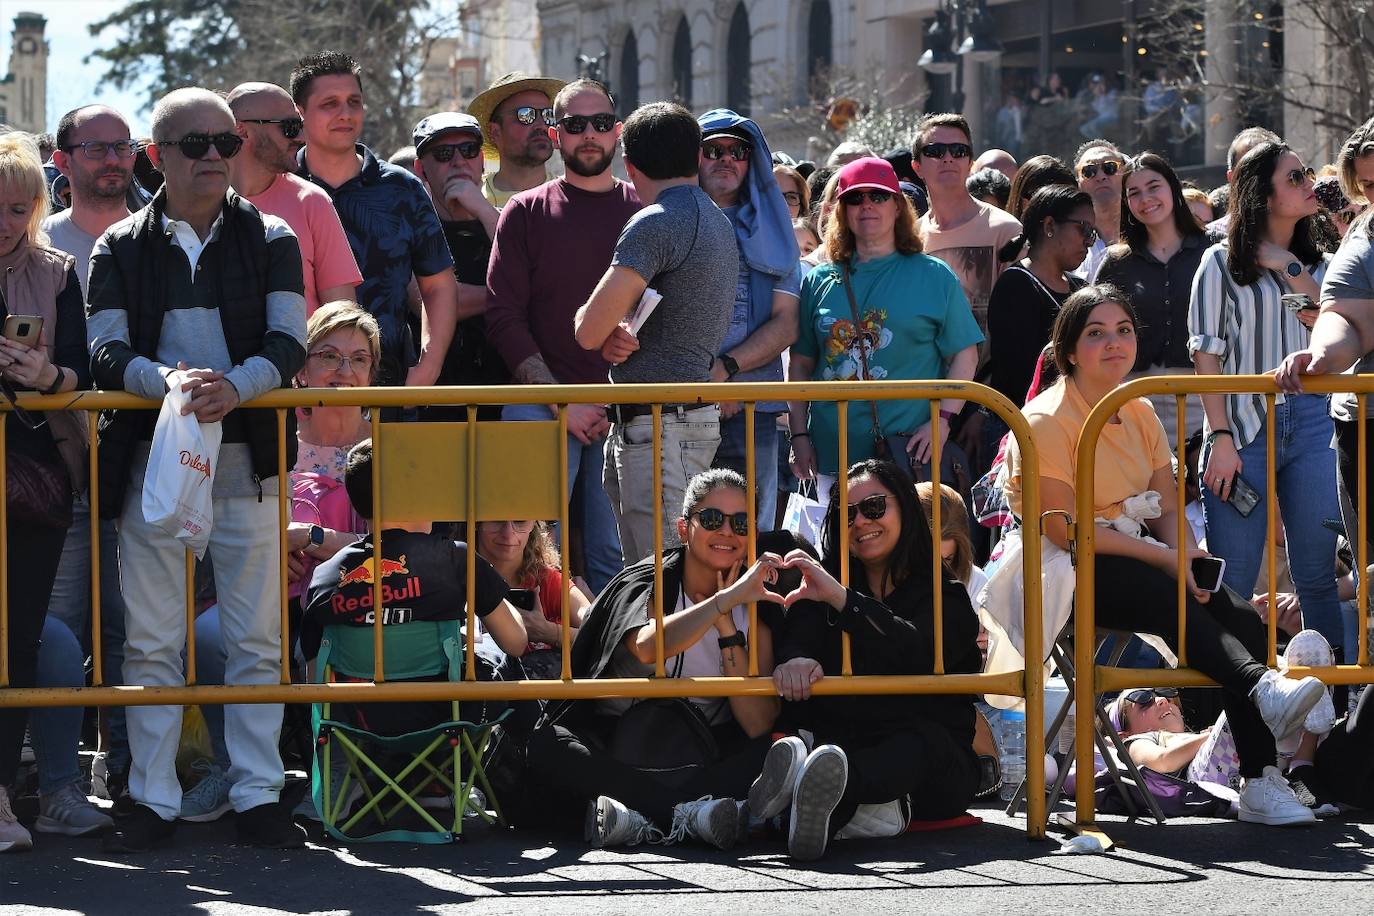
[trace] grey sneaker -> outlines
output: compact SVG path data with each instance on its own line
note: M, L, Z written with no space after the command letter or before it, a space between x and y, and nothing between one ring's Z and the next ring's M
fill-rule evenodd
M800 737L790 736L778 740L771 747L766 756L759 776L753 783L748 794L748 806L752 816L766 820L783 812L791 805L793 792L800 769L807 756L807 747Z
M721 849L731 849L747 831L748 819L747 808L734 799L717 799L707 796L694 801L679 803L674 807L672 828L662 842L671 844L688 838L696 839Z
M22 851L32 849L32 837L28 830L20 824L13 811L8 788L0 785L0 853Z
M1310 676L1299 679L1291 679L1271 670L1265 673L1252 692L1253 700L1265 723L1278 741L1283 741L1300 728L1308 714L1324 694L1325 688L1320 680Z
M596 848L626 845L637 845L643 842L660 842L663 838L662 832L640 813L607 796L601 796L589 802L584 825L585 840Z
M218 765L202 760L194 764L194 769L204 774L199 782L189 791L183 794L178 820L201 823L216 821L233 808L229 800L229 792L232 784L223 770Z
M788 851L792 858L805 861L819 859L824 853L833 832L830 822L831 815L841 799L847 784L847 757L842 749L834 745L823 745L810 753L801 769L795 789L788 836Z
M84 836L113 827L113 819L98 808L82 793L76 783L71 783L52 794L40 796L40 813L34 828L39 832L75 836Z

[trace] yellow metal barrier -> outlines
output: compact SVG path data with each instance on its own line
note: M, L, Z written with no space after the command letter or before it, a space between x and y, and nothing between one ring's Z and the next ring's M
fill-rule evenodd
M1177 401L1176 455L1184 455L1186 404L1187 395L1249 393L1264 393L1267 407L1267 485L1269 594L1276 592L1275 539L1277 516L1274 455L1275 399L1280 392L1271 376L1168 376L1141 378L1114 389L1093 408L1084 423L1077 449L1075 497L1077 561L1074 624L1076 682L1074 700L1077 710L1093 710L1096 695L1104 692L1156 686L1217 686L1198 670L1186 668L1186 581L1182 551L1178 561L1178 668L1173 670L1116 668L1096 665L1095 652L1095 498L1096 444L1104 426L1127 401L1147 395L1173 395ZM1358 592L1359 636L1357 664L1314 668L1289 668L1289 676L1315 675L1328 684L1374 684L1374 667L1369 663L1368 628L1367 525L1365 514L1365 399L1374 389L1374 375L1304 377L1303 384L1307 392L1329 394L1354 392L1358 395L1359 459L1358 528L1352 539L1360 572ZM1074 818L1061 818L1063 825L1078 832L1096 832L1093 780L1078 778ZM1079 713L1076 718L1076 766L1079 774L1094 772L1094 716ZM1275 668L1277 635L1276 614L1268 614L1267 665ZM1186 467L1180 459L1177 468L1177 491L1181 506L1184 500ZM1184 512L1178 512L1178 543L1184 543Z
M994 390L974 383L933 381L629 385L312 389L275 391L243 407L276 410L278 434L279 522L283 542L288 519L287 410L303 407L355 406L375 408L465 404L473 418L478 404L541 404L556 407L557 422L382 424L379 410L372 411L374 518L466 519L471 540L479 521L518 518L557 519L568 531L567 410L570 404L652 404L654 489L661 494L661 427L663 406L745 401L748 489L755 492L753 429L756 401L837 401L839 466L846 467L849 401L959 398L981 404L1003 419L1020 444L1025 476L1024 517L1039 518L1039 462L1027 423L1017 407ZM386 683L383 667L383 614L374 614L375 664L374 683L290 684L288 647L283 639L281 684L202 686L195 685L193 561L187 553L187 686L105 686L99 638L93 640L94 686L77 688L9 688L9 653L0 656L0 707L143 705L209 703L352 702L501 699L591 699L624 697L777 695L771 678L759 676L756 645L750 641L748 678L664 678L662 499L655 497L655 678L587 679L571 677L569 615L563 615L561 680L515 682L475 682L473 608L469 601L464 683ZM824 695L933 694L989 693L1025 697L1029 836L1043 838L1045 825L1043 667L1038 663L1000 675L944 673L939 553L935 562L935 674L918 676L854 676L847 633L844 637L843 671L814 684L813 693ZM24 410L86 410L94 442L96 410L158 408L160 404L118 392L74 392L50 396L24 395L18 401ZM1030 536L1024 546L1026 658L1042 659L1040 539ZM91 449L92 627L99 634L98 453ZM282 550L280 599L283 635L287 632L286 553ZM0 649L7 645L8 607L6 591L0 588ZM841 525L841 581L848 585L848 528ZM561 548L564 606L568 604L570 578L566 537ZM475 594L476 550L467 551L467 594ZM932 466L933 483L939 488L940 437L936 435ZM374 607L383 607L381 574L372 581ZM380 538L373 538L373 570L382 570ZM847 480L839 474L836 499L847 501ZM0 480L4 473L4 424L0 422ZM7 535L4 504L0 500L0 541ZM934 500L933 526L939 532L939 499ZM748 562L757 559L753 536L748 541ZM757 624L757 607L748 608L751 631ZM755 531L754 503L749 501L750 530ZM0 580L7 575L0 550Z

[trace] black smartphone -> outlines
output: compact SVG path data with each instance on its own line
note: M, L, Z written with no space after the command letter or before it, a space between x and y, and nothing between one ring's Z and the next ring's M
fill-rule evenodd
M1261 502L1261 496L1239 475L1235 475L1232 480L1229 501L1238 512L1244 517L1248 517Z
M1191 564L1191 568L1194 580L1199 588L1205 591L1214 593L1220 590L1225 568L1225 559L1214 557L1196 557Z
M536 607L536 593L534 589L520 588L513 588L508 590L507 600L515 607L528 611L534 611Z

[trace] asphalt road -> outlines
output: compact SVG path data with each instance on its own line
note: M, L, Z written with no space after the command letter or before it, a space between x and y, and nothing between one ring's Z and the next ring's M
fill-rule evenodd
M314 841L302 852L268 852L234 846L230 820L208 825L180 825L174 845L142 856L104 856L97 841L40 835L33 853L0 856L0 914L178 914L551 914L574 913L699 916L712 913L897 912L1021 913L1138 912L1274 913L1366 912L1374 886L1374 812L1357 812L1307 828L1280 829L1222 821L1180 820L1161 826L1103 817L1101 823L1118 846L1105 856L1058 855L1059 841L1027 842L1021 826L994 809L974 809L986 822L979 826L881 841L836 842L824 862L801 866L790 863L780 840L762 840L727 853L689 845L590 851L578 837L474 828L462 844L443 846L362 844L345 847Z

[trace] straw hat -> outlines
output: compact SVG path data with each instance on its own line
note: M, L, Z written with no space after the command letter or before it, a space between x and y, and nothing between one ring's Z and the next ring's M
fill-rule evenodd
M521 71L514 71L500 76L485 90L474 98L468 106L468 113L476 118L485 133L492 114L504 101L514 95L531 90L540 92L547 96L550 106L554 98L567 83L557 79L541 77ZM500 153L488 139L483 147L487 158L497 159Z

